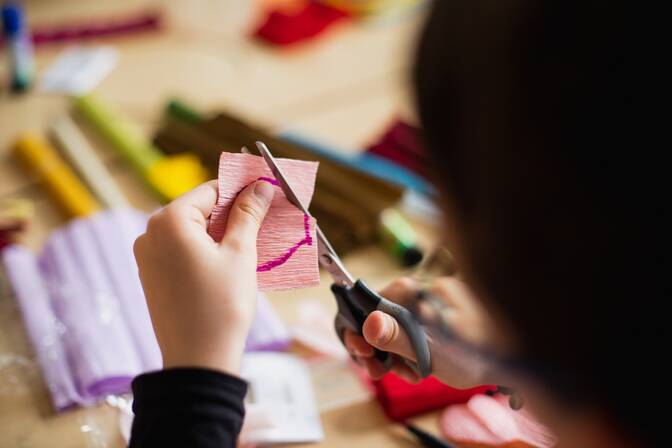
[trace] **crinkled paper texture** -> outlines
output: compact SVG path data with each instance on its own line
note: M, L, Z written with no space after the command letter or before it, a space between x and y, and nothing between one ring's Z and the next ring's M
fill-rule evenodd
M259 290L277 290L307 287L319 284L319 271L317 257L316 222L312 217L306 217L303 212L288 201L279 186L275 185L275 195L270 208L261 226L257 241L257 277ZM268 179L269 183L277 183L262 157L240 153L224 153L220 156L219 175L219 195L210 220L209 233L217 241L221 240L225 232L229 212L237 195L248 185L260 179ZM314 191L318 163L286 159L276 159L296 195L304 206L308 207Z

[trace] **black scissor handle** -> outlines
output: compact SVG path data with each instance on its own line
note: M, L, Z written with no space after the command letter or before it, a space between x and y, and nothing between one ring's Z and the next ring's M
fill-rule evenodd
M406 332L408 336L413 350L416 356L416 362L403 358L404 362L417 374L423 378L428 376L431 372L431 357L427 337L422 327L409 310L402 306L384 298L367 287L361 280L357 280L353 286L347 286L332 284L331 288L336 298L338 306L338 313L335 320L335 328L340 339L344 343L344 332L346 328L362 336L362 327L368 315L375 310L379 310L393 317ZM375 349L375 357L389 370L392 363L392 354Z

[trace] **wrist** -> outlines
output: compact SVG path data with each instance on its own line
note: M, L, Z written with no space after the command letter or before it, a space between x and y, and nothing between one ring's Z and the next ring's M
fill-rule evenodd
M194 342L188 346L183 347L175 351L167 351L163 357L163 368L170 368L182 367L203 368L220 371L233 375L239 375L245 346L246 337L246 333L236 332L229 332L230 333L218 337L216 341L210 343L202 341L198 342Z

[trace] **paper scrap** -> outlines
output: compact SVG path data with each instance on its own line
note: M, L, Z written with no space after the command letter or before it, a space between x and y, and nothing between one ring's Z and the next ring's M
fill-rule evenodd
M525 410L512 410L508 404L508 398L504 396L491 397L486 395L476 395L470 399L468 403L449 406L442 414L440 426L443 436L454 442L493 446L499 446L511 444L518 446L529 446L543 448L549 448L555 446L556 438L548 429L538 422Z
M241 441L246 444L297 443L316 442L322 440L324 436L314 397L309 371L303 362L293 355L276 353L249 353L244 356L240 375L250 383L246 400L246 416L241 435Z
M48 67L41 79L38 88L41 92L76 94L84 94L96 87L111 71L116 66L118 59L118 53L113 47L82 47L76 46L66 48L54 63Z
M300 303L298 307L298 319L290 328L292 336L295 340L318 353L340 360L348 360L350 357L334 330L334 313L328 309L322 304L316 300L307 300Z

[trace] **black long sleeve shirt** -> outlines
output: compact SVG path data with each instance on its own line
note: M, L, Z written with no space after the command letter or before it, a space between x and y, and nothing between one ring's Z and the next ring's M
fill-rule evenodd
M243 401L247 390L247 383L236 377L212 370L192 368L176 368L141 375L134 379L132 386L134 397L133 408L135 415L131 435L130 448L166 447L219 448L235 447L242 424L244 415Z

